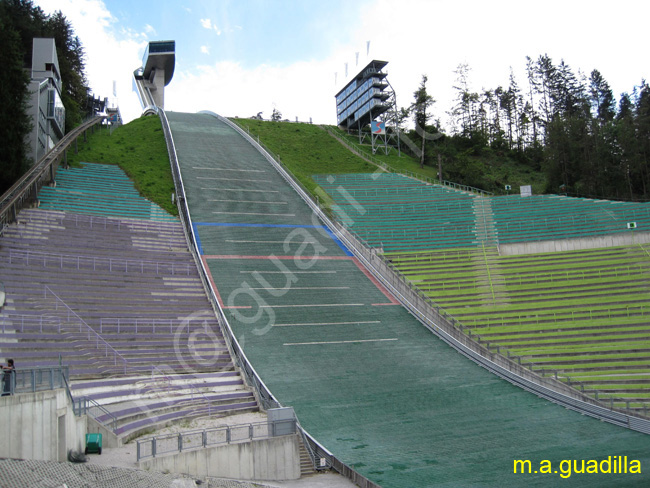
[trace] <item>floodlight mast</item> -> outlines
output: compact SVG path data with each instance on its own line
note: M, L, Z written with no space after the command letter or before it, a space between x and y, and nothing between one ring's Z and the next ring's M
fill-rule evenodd
M389 142L396 137L398 154L400 152L398 118L395 92L387 79L387 73L381 70L387 65L387 61L373 60L365 67L341 90L336 94L337 114L337 124L350 133L355 129L358 133L360 145L368 135L362 130L367 126L373 124L370 135L373 154L382 146L387 155L389 151ZM390 135L386 127L393 122L394 129Z

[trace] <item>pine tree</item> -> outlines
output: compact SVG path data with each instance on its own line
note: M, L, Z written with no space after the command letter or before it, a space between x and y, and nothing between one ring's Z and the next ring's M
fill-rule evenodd
M591 73L589 91L592 105L593 115L597 118L601 125L613 120L615 113L615 102L612 90L599 71L595 69Z
M414 93L414 102L411 106L411 112L413 113L414 121L416 125L416 131L421 135L422 141L421 145L420 166L422 168L424 167L425 159L425 150L426 128L428 121L431 119L432 115L429 111L430 108L435 102L432 96L427 93L426 84L429 78L425 75L422 75L421 83L418 88Z
M31 128L30 120L27 114L28 92L29 79L23 68L23 54L20 36L13 26L4 3L0 7L0 67L0 123L0 188L0 194L4 193L24 172L27 167L25 139Z
M26 166L24 142L32 124L26 113L29 81L25 72L31 68L33 39L37 37L53 37L55 41L63 85L62 101L66 109L66 130L70 130L80 122L85 109L88 90L84 69L84 54L81 42L76 36L69 21L59 11L50 17L46 16L40 7L34 6L32 0L0 0L0 56L3 68L0 73L0 188L6 189L23 173Z
M62 93L62 100L66 110L66 131L70 130L80 123L84 114L88 92L88 85L84 71L85 66L83 49L79 40L74 34L72 26L61 11L57 11L46 22L46 29L47 35L53 37L55 41L61 74L63 88Z

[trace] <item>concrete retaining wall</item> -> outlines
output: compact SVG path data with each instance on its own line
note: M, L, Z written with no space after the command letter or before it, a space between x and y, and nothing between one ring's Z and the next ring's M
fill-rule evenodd
M65 461L69 449L83 452L87 425L86 417L75 417L71 403L64 389L60 389L31 393L21 393L11 396L0 397L0 457L55 461Z
M262 480L277 481L298 479L300 475L300 464L299 441L297 434L266 439L254 440L250 442L223 445L143 460L138 464L141 469L185 474L198 477L208 476L244 480Z
M113 432L101 424L97 421L91 416L87 416L87 422L88 426L87 429L88 433L97 433L102 434L102 448L116 448L122 446L122 442L118 438Z
M650 232L636 232L630 231L630 232L577 239L567 239L517 243L499 244L499 251L500 255L511 255L530 254L552 252L559 252L619 246L625 246L650 243Z

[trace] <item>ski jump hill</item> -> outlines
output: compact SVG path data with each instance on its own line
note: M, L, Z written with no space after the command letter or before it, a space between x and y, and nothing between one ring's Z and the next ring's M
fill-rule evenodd
M169 149L180 178L182 204L188 209L185 223L220 310L257 375L257 380L281 405L293 407L303 428L326 450L372 482L383 487L466 486L549 486L558 482L562 460L602 460L619 455L638 460L644 467L650 464L650 436L578 413L548 400L540 389L533 394L516 386L519 376L487 372L490 367L468 359L469 349L461 354L422 323L385 284L364 266L365 260L309 205L277 164L229 121L213 114L161 113L161 117L171 130ZM573 486L611 486L613 475L575 474L565 481ZM648 486L646 472L616 477L624 486ZM530 460L533 466L530 474L513 474L514 460ZM543 460L549 461L556 473L536 473ZM623 425L630 419L619 421L613 417L605 420ZM526 390L533 383L519 382Z

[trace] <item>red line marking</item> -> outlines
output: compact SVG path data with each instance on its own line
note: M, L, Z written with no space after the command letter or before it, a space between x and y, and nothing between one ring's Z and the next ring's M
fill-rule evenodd
M207 262L206 258L207 256L202 255L201 257L203 264L208 276L208 278L216 295L217 301L218 299L219 305L223 308L225 308L219 292L215 283L210 269Z
M282 260L291 260L295 259L310 260L314 259L321 260L351 260L354 258L350 256L282 256L248 255L203 255L203 259L270 259L274 258Z
M383 285L371 274L368 271L359 261L356 257L353 257L353 261L362 273L383 293L390 302L390 304L399 305L399 304Z

